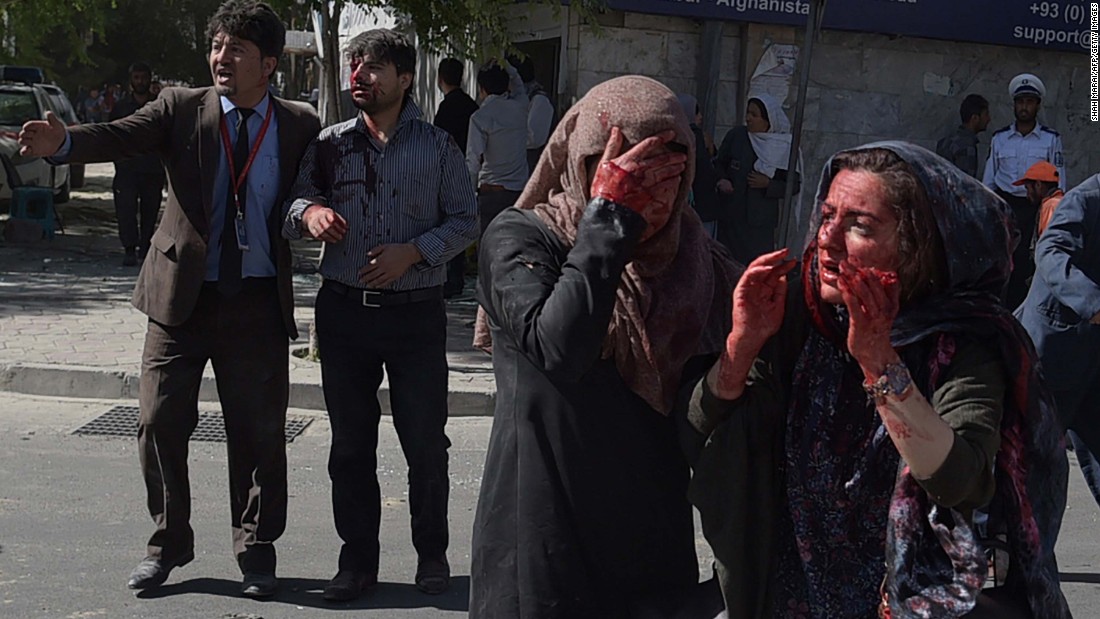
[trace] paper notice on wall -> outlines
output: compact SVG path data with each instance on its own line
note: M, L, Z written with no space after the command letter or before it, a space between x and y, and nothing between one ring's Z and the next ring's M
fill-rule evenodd
M770 44L764 52L756 68L750 81L749 96L764 94L770 95L783 105L788 97L790 86L796 67L796 63L799 53L799 46L790 44Z

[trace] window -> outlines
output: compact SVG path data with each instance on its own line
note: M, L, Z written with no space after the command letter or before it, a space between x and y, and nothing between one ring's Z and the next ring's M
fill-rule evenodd
M28 91L0 91L0 126L20 127L27 121L41 118L38 105L32 92Z

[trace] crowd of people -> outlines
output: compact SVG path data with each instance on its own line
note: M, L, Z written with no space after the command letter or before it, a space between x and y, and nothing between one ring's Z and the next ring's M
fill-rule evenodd
M476 346L492 355L498 395L472 536L470 614L474 619L662 617L817 618L1069 618L1054 553L1067 493L1066 429L1095 493L1100 432L1088 412L1087 389L1100 371L1096 353L1100 308L1100 174L1067 192L1059 136L1035 120L1045 87L1030 73L1011 81L1017 123L998 132L980 182L974 137L988 125L988 102L964 98L960 129L932 152L905 142L878 142L836 152L820 172L805 251L776 250L774 235L788 182L797 195L806 180L781 104L767 95L750 95L744 121L715 147L704 134L698 103L645 76L623 76L595 86L560 118L525 62L489 63L477 73L480 105L462 91L462 63L449 59L439 64L440 110L429 125L412 96L417 51L406 37L388 29L363 32L346 47L356 117L322 130L312 106L275 98L267 88L285 43L285 26L267 4L227 0L209 21L211 87L142 94L148 67L131 67L132 111L112 121L68 128L54 121L27 123L19 137L25 153L76 163L155 155L170 181L160 227L136 242L144 255L133 304L149 317L140 382L139 453L155 530L127 585L153 589L194 558L186 455L203 367L212 361L226 425L234 554L242 570L241 594L264 599L277 593L275 544L287 524L287 339L295 337L288 240L309 238L325 244L315 313L324 393L333 432L329 462L334 522L343 544L323 598L337 603L359 598L379 582L381 496L376 471L381 377L388 375L394 424L409 466L409 503L418 590L435 595L450 587L445 296L456 289L454 260L478 241ZM714 579L700 586L692 506L715 556ZM996 545L1009 557L991 582L989 550Z
M88 88L80 87L77 92L74 102L74 109L80 121L86 123L106 122L114 119L112 115L116 105L127 98L128 94L121 83L112 84L104 83L99 86L93 86ZM160 80L153 79L150 73L149 91L154 99L164 86ZM129 73L133 72L133 66L131 66Z

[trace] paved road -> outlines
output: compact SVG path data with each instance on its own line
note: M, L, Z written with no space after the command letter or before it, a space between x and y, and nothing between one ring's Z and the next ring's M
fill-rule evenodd
M272 602L250 601L237 596L239 574L231 556L224 445L193 442L191 465L197 557L195 562L174 572L167 585L155 593L136 596L123 585L130 568L141 558L144 540L150 532L134 440L76 437L71 432L118 402L46 398L0 392L0 617L14 619L166 618L259 619L342 617L415 618L464 616L467 608L470 534L490 424L489 419L472 417L451 420L451 561L456 576L452 590L439 598L421 595L410 584L415 568L415 554L409 541L405 467L390 420L383 419L379 465L383 502L381 586L374 595L353 604L333 606L320 600L319 590L334 571L339 541L331 523L326 462L329 426L320 416L289 447L291 501L288 530L278 545L284 589ZM1074 461L1066 521L1058 547L1065 592L1078 618L1100 618L1100 510L1088 495ZM703 567L709 563L710 553L701 538L697 544Z
M451 591L439 597L421 595L411 584L416 560L409 536L405 465L389 418L383 419L379 463L383 502L381 585L374 595L353 604L331 605L319 598L324 582L335 573L339 541L332 526L326 465L329 426L321 417L289 446L290 511L288 528L278 547L283 590L274 601L259 602L239 597L239 573L231 552L225 453L223 443L192 443L191 468L197 560L173 573L167 585L149 594L136 595L124 587L128 572L141 557L152 524L146 515L135 440L74 437L68 433L115 404L107 401L68 401L0 393L0 617L11 619L161 618L166 619L269 619L315 617L388 617L401 618L462 617L467 609L470 533L490 420L485 418L456 419L450 423L452 564L456 575Z

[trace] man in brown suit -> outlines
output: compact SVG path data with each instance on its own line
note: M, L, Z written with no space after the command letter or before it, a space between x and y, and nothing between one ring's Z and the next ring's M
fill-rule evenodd
M268 84L284 48L285 27L269 6L250 0L227 0L209 21L210 65L215 87L167 90L132 115L116 121L67 129L56 117L26 124L19 138L25 155L51 156L53 161L98 162L157 152L166 166L170 188L167 206L139 276L132 303L149 318L141 371L139 447L150 512L157 527L148 544L147 556L130 574L129 588L143 589L162 585L171 570L194 559L187 458L188 440L197 423L197 395L206 362L213 362L228 440L231 510L235 553L244 576L242 594L252 597L269 597L277 591L275 541L285 529L287 494L284 430L288 393L288 339L298 336L293 316L290 245L280 237L280 205L294 180L300 157L321 127L311 107L268 96Z

